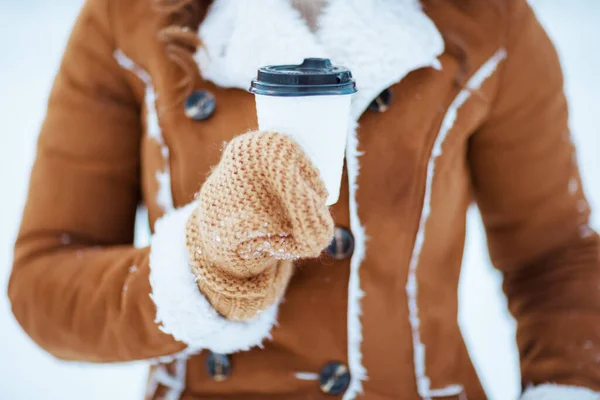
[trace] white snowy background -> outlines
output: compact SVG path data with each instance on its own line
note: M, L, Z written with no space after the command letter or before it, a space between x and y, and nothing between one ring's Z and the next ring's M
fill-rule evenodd
M5 294L12 256L12 247L26 193L29 171L34 157L36 136L45 111L46 99L68 35L83 0L46 1L42 0L0 1L0 183L3 189L0 196L0 399L4 400L141 399L146 375L144 363L96 366L58 361L36 347L15 322ZM531 0L539 17L558 47L566 75L566 87L571 109L571 125L592 209L600 210L600 137L599 133L600 95L600 0ZM469 216L469 228L464 270L460 290L461 307L460 322L478 371L491 400L515 400L518 392L518 362L514 341L514 323L506 311L505 300L501 291L499 274L490 267L478 214L474 209ZM592 226L600 229L600 217L595 213Z

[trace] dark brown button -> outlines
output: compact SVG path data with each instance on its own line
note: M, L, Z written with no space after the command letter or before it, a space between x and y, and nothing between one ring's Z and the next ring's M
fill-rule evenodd
M326 249L326 253L332 258L336 260L342 260L347 258L351 256L353 252L355 243L354 238L351 232L346 228L337 226L334 230L334 237L332 241Z
M392 100L392 93L390 89L386 89L377 96L369 106L369 110L379 112L384 112L388 110L391 104Z
M218 382L226 380L231 374L231 364L229 356L225 354L221 354L210 352L207 357L206 361L206 365L209 376L214 380Z
M213 115L216 107L216 101L214 96L209 90L198 90L189 95L185 102L185 114L191 119L198 121L206 119Z
M350 381L350 374L348 369L344 364L337 362L330 362L323 367L319 374L319 382L322 392L329 395L339 395L345 392L349 385Z

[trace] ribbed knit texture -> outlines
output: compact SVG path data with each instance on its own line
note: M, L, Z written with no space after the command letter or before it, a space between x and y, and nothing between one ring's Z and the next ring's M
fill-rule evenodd
M188 221L186 242L198 286L218 312L233 320L248 320L279 300L292 274L292 260L317 257L330 242L333 235L333 220L326 204L327 192L315 168L299 146L289 137L275 133L250 132L233 139L226 147L220 161L197 194L200 204Z

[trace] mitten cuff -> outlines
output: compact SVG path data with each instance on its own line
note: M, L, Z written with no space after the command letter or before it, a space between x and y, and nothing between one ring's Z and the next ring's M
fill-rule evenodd
M583 387L552 384L544 384L526 389L521 398L521 400L563 400L567 399L572 400L600 400L600 394L589 389Z
M245 273L238 276L233 275L227 271L244 270L244 266L242 262L238 265L227 265L225 269L213 263L209 255L204 249L202 238L207 236L201 233L196 222L197 208L188 219L186 229L186 245L191 263L198 287L215 309L229 320L241 321L252 319L279 300L283 293L291 277L293 264L289 261L280 261L273 258L263 259L254 269L261 272L253 274ZM234 258L229 261L235 263Z
M278 303L273 304L255 317L246 321L231 321L220 315L199 290L192 269L185 242L186 223L198 203L194 202L184 207L168 213L156 222L155 233L152 237L150 253L150 282L152 290L151 297L157 308L156 320L162 331L173 336L177 340L185 343L192 349L205 349L224 354L247 350L255 346L260 346L265 338L270 338L270 332L276 321Z

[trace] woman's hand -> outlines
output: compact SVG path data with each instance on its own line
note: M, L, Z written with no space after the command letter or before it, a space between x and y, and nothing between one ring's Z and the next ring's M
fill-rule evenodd
M233 139L226 147L220 161L202 187L198 195L199 205L187 222L187 246L200 289L219 313L230 319L237 320L250 319L279 300L291 276L293 259L317 257L330 242L333 235L333 221L325 202L328 195L318 172L297 143L287 136L274 133L252 132Z

